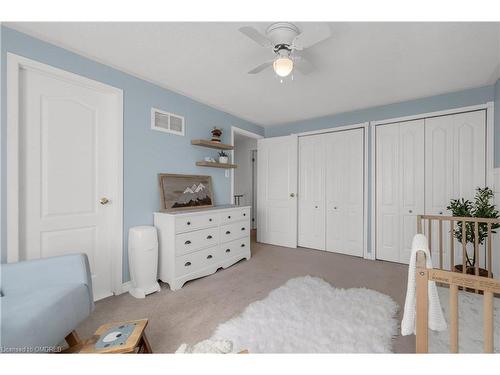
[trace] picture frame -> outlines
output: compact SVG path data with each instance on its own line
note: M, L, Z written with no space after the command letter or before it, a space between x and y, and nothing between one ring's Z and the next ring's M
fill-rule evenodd
M212 182L211 176L203 175L172 174L162 173L157 175L160 193L160 199L161 203L160 212L170 212L182 210L188 210L210 208L214 206Z

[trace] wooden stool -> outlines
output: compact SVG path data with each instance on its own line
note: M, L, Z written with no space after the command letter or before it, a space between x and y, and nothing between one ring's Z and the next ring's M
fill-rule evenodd
M148 323L147 319L118 322L105 324L99 327L92 338L84 341L79 341L78 337L74 331L66 338L70 347L63 353L90 353L94 354L129 353L152 353L151 347L145 333L145 329Z

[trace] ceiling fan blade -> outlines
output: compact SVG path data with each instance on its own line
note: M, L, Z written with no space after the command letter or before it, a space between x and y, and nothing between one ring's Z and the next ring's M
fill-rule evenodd
M305 75L309 74L315 70L315 66L308 60L303 57L299 56L298 55L295 59L294 63L294 67L301 73Z
M239 31L257 43L263 47L270 48L268 47L273 47L273 45L271 41L266 37L254 28L249 26L247 26L239 28Z
M309 24L308 28L303 32L295 37L292 44L292 48L298 50L302 50L308 48L325 40L331 37L331 31L329 25L325 24Z
M248 72L248 74L256 74L271 66L273 64L273 60L269 61L268 61L261 64L256 67Z

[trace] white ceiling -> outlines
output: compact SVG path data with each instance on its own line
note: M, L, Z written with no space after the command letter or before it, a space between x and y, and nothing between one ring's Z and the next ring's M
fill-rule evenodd
M272 52L261 47L240 33L237 28L249 24L263 32L268 23L49 23L6 23L10 27L71 50L261 125L272 125L365 108L492 84L498 78L500 70L500 23L331 23L332 38L307 50L305 54L318 69L306 77L296 73L294 81L281 84L270 69L256 75L247 75L247 71L264 61L272 58ZM296 23L302 31L312 24Z

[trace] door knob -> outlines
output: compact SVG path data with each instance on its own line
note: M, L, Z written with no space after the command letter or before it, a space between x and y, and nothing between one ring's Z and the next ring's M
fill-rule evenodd
M411 210L407 211L411 214L413 211Z
M105 205L109 203L109 199L105 197L102 197L99 202L100 202L101 205Z
M290 197L293 197L291 198L295 197L295 194L294 193L290 193Z

